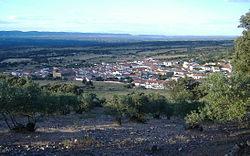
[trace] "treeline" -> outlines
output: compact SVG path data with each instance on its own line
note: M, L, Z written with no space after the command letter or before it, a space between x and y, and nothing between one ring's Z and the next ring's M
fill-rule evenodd
M172 115L183 116L194 109L188 105L182 109L183 103L179 105L173 102L173 100L169 99L162 95L154 93L149 94L139 93L131 93L127 95L114 95L114 97L110 99L99 98L98 96L92 93L83 92L83 89L72 84L63 84L59 83L49 84L41 87L29 79L3 74L4 75L0 75L0 112L6 123L11 131L35 131L37 119L44 116L51 115L65 115L71 113L79 113L81 114L91 110L95 107L104 107L106 113L115 117L117 121L121 124L121 120L125 117L137 122L146 122L149 117L153 117L158 119L165 115L169 120ZM28 123L22 123L17 120L21 117L27 118Z
M42 116L47 115L67 114L71 112L82 113L88 111L92 108L97 106L101 106L105 101L104 99L99 99L95 94L89 93L83 93L81 89L71 84L57 84L49 85L42 87L30 80L29 79L17 77L9 75L0 75L0 112L10 130L15 131L35 131L37 119ZM27 118L28 123L22 123L18 122L17 118L22 117Z
M206 120L218 122L222 122L233 121L240 123L246 123L246 126L250 126L250 115L249 117L250 109L250 48L250 25L249 21L250 17L250 12L240 17L240 23L239 27L242 27L244 30L241 36L236 40L235 45L235 49L232 64L233 62L233 73L231 77L226 77L225 75L217 73L210 75L199 87L202 92L202 96L197 100L203 103L203 106L200 107L186 116L187 123L193 127L197 125Z
M15 132L26 131L35 131L37 119L44 116L53 115L65 115L71 113L77 113L81 114L89 111L95 107L105 107L106 113L115 117L120 123L122 117L126 117L138 122L145 122L149 116L153 116L155 118L159 118L163 115L166 115L169 119L173 114L174 107L163 95L155 94L133 93L122 96L114 95L114 97L108 100L103 98L99 98L96 94L83 92L82 88L79 87L72 84L63 84L59 83L49 84L41 87L30 79L1 74L0 77L0 112L10 130ZM20 117L23 117L27 118L27 123L21 123Z
M118 123L121 124L121 121L122 117L126 117L133 121L140 122L145 122L148 116L151 115L155 118L159 119L162 115L163 115L167 116L168 120L173 114L173 106L164 96L157 94L153 93L149 94L139 93L130 93L132 94L124 95L114 95L110 100L105 103L106 112L111 115L115 117Z
M0 75L0 112L6 123L11 131L35 131L37 119L43 116L50 115L65 115L71 113L79 113L81 114L90 110L95 107L104 107L106 113L115 117L117 121L121 124L121 119L125 117L137 122L145 122L151 116L158 119L165 115L169 120L172 115L178 115L183 111L181 110L163 95L153 93L149 94L139 93L133 93L126 95L116 95L112 98L107 100L103 98L100 99L96 94L83 92L82 88L79 87L72 84L63 84L59 83L49 84L41 87L31 80L24 78L8 75ZM27 123L18 122L19 117L23 117L27 118Z
M69 40L57 40L49 39L51 40L43 39L38 39L34 40L19 38L11 38L1 39L0 48L0 62L12 58L30 58L33 64L39 64L43 63L47 64L51 63L51 57L62 57L72 56L76 54L82 54L80 55L89 54L110 55L114 56L129 55L136 55L141 56L140 52L151 51L162 51L166 50L162 54L166 53L172 55L185 53L186 54L198 48L205 49L202 47L213 47L222 48L231 47L233 43L233 40L224 40L192 41L151 41L131 42L117 43L97 42L93 42ZM1 63L0 66L7 67L7 65L15 66L19 64L11 64ZM180 51L176 50L170 51L172 49L177 49L179 48L185 48L189 51ZM58 60L66 65L68 63ZM74 64L79 63L78 61L74 61ZM82 43L84 45L79 45L78 42ZM54 42L59 44L52 45ZM128 51L132 51L131 53L127 53ZM40 42L42 43L40 46ZM46 46L42 45L45 44Z
M57 83L46 85L41 87L29 79L6 75L0 75L0 112L10 130L15 132L24 131L35 131L36 127L36 122L38 118L48 115L65 115L71 113L77 113L81 114L87 112L96 107L104 107L106 113L115 117L117 123L122 124L122 118L128 118L133 121L145 123L151 117L158 119L165 116L168 120L172 116L185 117L187 124L191 127L195 127L205 120L216 122L237 121L246 121L246 115L249 111L250 93L250 79L242 74L235 73L232 77L228 78L224 74L216 73L209 76L203 83L199 83L191 78L184 78L167 86L168 90L169 98L159 94L154 93L148 94L135 92L125 95L115 95L110 99L98 98L96 94L83 92L81 88L72 84L61 84ZM17 122L20 117L27 117L27 123Z

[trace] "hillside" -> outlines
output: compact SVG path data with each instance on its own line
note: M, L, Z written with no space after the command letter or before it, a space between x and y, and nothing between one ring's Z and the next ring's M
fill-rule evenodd
M87 115L72 115L48 117L42 118L39 122L39 127L35 133L25 134L17 134L9 133L3 121L0 122L0 146L0 154L7 155L153 155L184 156L194 155L199 156L219 156L224 155L230 151L234 147L235 143L241 142L241 137L249 138L250 131L246 129L238 129L233 124L229 125L204 125L204 131L202 132L194 130L192 131L186 131L184 127L184 122L182 119L174 118L168 120L164 118L159 120L151 119L146 123L144 124L135 123L125 119L123 125L119 126L114 123L114 118L104 115L99 114L103 111L100 109L96 109ZM250 154L250 151L245 151L246 155Z

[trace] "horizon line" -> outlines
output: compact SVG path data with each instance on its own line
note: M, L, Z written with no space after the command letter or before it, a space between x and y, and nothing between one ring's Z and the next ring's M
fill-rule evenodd
M67 31L43 31L31 30L27 31L19 30L0 30L0 32L20 32L27 33L31 32L44 33L67 33L84 34L101 34L106 35L104 34L111 35L123 35L140 36L154 36L171 37L176 37L180 36L179 37L183 36L198 37L238 37L241 35L190 35L192 34L186 35L172 35L172 34L170 35L154 33L151 34L147 33L135 34L137 33L123 33L107 32L83 32Z

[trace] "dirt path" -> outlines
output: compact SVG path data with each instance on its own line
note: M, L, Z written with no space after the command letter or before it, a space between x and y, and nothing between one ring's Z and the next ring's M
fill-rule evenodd
M134 123L129 121L124 121L122 126L115 125L112 117L108 116L100 116L92 118L83 118L79 115L68 115L62 116L44 118L38 123L39 127L35 133L25 134L17 134L9 133L8 130L3 121L0 121L0 155L127 155L151 155L186 156L190 155L201 156L207 155L210 156L221 156L227 153L232 148L234 144L240 141L238 136L242 133L247 134L243 137L250 137L250 131L245 129L237 129L228 126L226 131L231 130L231 135L224 130L219 126L205 126L203 132L193 131L185 131L183 125L183 121L179 119L173 119L169 120L165 119L157 120L151 119L145 124Z

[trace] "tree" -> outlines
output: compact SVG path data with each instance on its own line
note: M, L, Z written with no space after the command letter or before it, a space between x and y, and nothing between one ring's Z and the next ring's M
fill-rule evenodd
M36 130L36 122L38 118L44 115L48 114L52 114L58 112L65 112L70 110L77 105L79 105L79 101L76 95L71 93L53 92L46 90L40 89L39 85L27 79L17 77L9 76L4 76L0 78L0 113L3 117L7 125L11 131L18 132L22 132L26 131L33 132ZM28 122L26 123L20 120L18 121L19 117L26 117Z
M161 115L167 115L168 120L172 115L174 110L173 109L172 103L171 105L170 102L163 96L159 94L152 93L147 95L148 99L148 102L146 106L146 112L148 113L152 113L154 118L159 119Z
M97 99L96 95L92 93L83 93L79 98L80 102L81 101L79 105L77 105L76 110L76 112L81 114L82 112L86 112L93 108L96 104L97 105L99 99Z
M56 83L52 84L48 84L42 87L42 88L47 90L50 91L57 93L70 93L78 95L81 95L83 93L83 89L75 85L70 83L71 84L61 83Z
M104 104L105 110L106 113L115 117L116 121L120 126L121 124L121 118L126 115L127 108L126 104L121 102L121 96L115 95L111 98L111 99Z
M126 114L131 120L139 122L145 122L146 120L146 106L148 102L148 97L143 93L137 93L133 92L133 93L126 95L128 96L123 96L122 101L123 102L127 105L127 110Z
M185 116L193 110L195 110L203 104L198 100L204 95L203 91L198 88L199 84L199 83L192 78L184 78L179 80L178 81L168 85L170 97L171 97L172 101L174 104L174 114L178 116L184 117Z
M238 72L238 71L243 73L243 75L250 77L250 10L249 12L242 16L241 16L240 20L240 24L239 27L244 28L244 30L241 37L237 38L237 39L235 43L235 55L233 64L234 70Z
M250 110L250 12L240 17L240 23L239 27L244 28L243 35L236 40L235 45L235 55L233 63L233 67L234 71L232 77L227 77L221 73L217 73L211 74L199 88L204 91L204 95L201 99L202 102L204 102L204 106L199 108L199 110L191 112L186 118L186 122L192 125L194 125L204 120L211 120L215 122L236 121L243 121L247 116L247 114Z
M30 81L26 82L24 85L20 86L17 85L7 81L8 80L0 80L0 92L1 90L0 99L0 112L4 118L6 123L8 126L10 130L17 131L21 131L25 130L30 131L35 131L35 126L37 117L43 112L46 105L43 104L41 98L41 94L42 94L41 90L38 85ZM28 121L27 125L19 123L16 119L17 116L22 116L27 117Z
M90 80L83 79L82 82L84 85L89 86L87 87L93 86L93 82Z
M241 120L245 118L246 114L249 110L250 87L249 85L250 79L241 76L240 74L236 74L229 78L224 75L220 73L214 73L209 76L204 83L200 86L206 95L200 100L206 104L197 111L198 112L193 112L187 116L187 123L195 123L199 122L203 120L209 120L217 122L221 122L237 120Z
M116 95L104 105L106 109L106 112L113 116L120 122L121 122L121 117L125 117L124 116L129 118L133 121L140 122L145 122L146 118L146 106L148 102L148 97L143 93L134 93L133 91L133 93L125 95L116 96L118 95Z
M240 25L237 27L245 28L246 30L250 30L250 11L244 15L241 16L240 21Z

